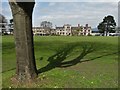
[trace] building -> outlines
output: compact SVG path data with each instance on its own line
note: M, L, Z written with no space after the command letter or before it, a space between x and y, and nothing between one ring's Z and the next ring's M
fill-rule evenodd
M91 35L94 36L102 36L101 32L100 34L99 31L92 31Z
M107 37L108 36L120 36L120 30L117 26L114 31L114 32L109 33L108 31ZM100 33L98 29L97 28L93 28L92 31L91 35L94 36L104 36L104 33Z
M89 27L87 23L85 27L83 27L83 31L82 29L81 34L87 36L91 35L91 31L92 32L90 25Z
M7 30L7 22L0 22L0 34L4 34L2 35L6 34Z
M57 35L56 34L56 29L50 29L50 34L53 36Z
M50 31L50 29L48 28L38 27L34 27L32 28L33 32L33 36L34 35L47 36L51 34Z
M0 34L5 35L13 34L13 28L14 30L13 26L13 22L9 23L7 19L6 18L6 22L2 22L1 20L0 25Z
M87 25L89 24L86 24L85 28L84 26L80 26L80 24L77 25L79 26L73 27L69 24L65 24L63 27L56 27L56 35L60 35L69 36L73 36L78 35L76 36L81 35L85 35L83 36L91 35L91 27Z
M91 35L91 31L92 33L91 28L90 25L89 27L87 23L85 26L80 26L80 24L77 25L79 26L73 27L69 24L64 24L63 27L57 27L54 29L39 27L33 27L33 33L34 35L38 35L45 36L50 35L65 36L81 36L79 35L86 36Z
M66 24L62 27L56 27L56 35L58 35L71 36L72 35L71 26L70 24Z
M91 27L87 25L89 24L84 25L86 26L80 26L80 25L79 23L77 27L72 27L72 35L76 35L79 36L77 35L86 36L91 35Z

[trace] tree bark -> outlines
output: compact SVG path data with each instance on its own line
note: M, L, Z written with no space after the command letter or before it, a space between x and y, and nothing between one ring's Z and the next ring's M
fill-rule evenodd
M12 12L14 24L14 33L16 49L16 58L17 62L16 67L16 75L17 80L22 81L27 80L31 79L30 80L37 77L37 72L35 59L34 54L34 47L33 40L32 23L32 14L35 2L20 2L12 1L14 2L9 1L9 2Z

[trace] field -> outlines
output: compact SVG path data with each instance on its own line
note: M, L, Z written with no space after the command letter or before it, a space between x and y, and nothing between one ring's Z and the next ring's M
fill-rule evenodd
M81 36L76 37L70 36L42 36L44 37L39 36L35 36L34 39L35 56L36 60L37 67L39 74L38 80L35 82L31 84L27 84L15 85L11 83L11 79L10 78L15 74L16 62L14 39L13 36L3 36L2 39L2 73L3 87L6 88L19 87L24 88L28 87L29 88L117 88L118 86L118 60L117 62L118 56L118 37L103 37L95 36L97 37L91 36L87 37Z

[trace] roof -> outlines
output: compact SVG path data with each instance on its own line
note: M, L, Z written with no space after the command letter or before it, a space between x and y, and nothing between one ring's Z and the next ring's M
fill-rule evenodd
M72 26L69 24L64 24L64 26Z
M84 27L84 29L87 29L92 27Z
M56 29L63 29L63 27L56 27Z
M71 29L83 29L85 27L82 26L78 26L80 27L71 27Z
M47 29L45 30L51 29L49 28L45 27L47 28L41 27L33 27L33 29Z
M43 29L43 27L33 27L33 29Z

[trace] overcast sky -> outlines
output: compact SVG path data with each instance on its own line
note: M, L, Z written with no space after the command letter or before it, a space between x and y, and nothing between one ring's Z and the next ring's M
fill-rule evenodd
M57 0L57 2L54 0L50 0L53 2L46 2L49 0L45 0L42 2L44 0L39 0L40 2L36 2L34 9L33 16L33 26L40 26L40 22L45 20L49 21L53 23L53 26L57 25L58 26L63 26L65 24L71 24L73 26L77 26L77 24L79 24L84 25L88 23L93 28L97 26L103 19L105 16L110 15L114 16L116 22L118 22L118 4L117 0L111 0L108 2L105 0L100 0L97 2L92 2L95 0L84 0L84 2L76 2L79 0L70 0L68 3L68 0L64 0L64 2L61 0ZM2 2L2 8L0 8L0 12L2 12L2 13L7 19L11 19L12 17L10 10L10 8L8 4L8 2Z

